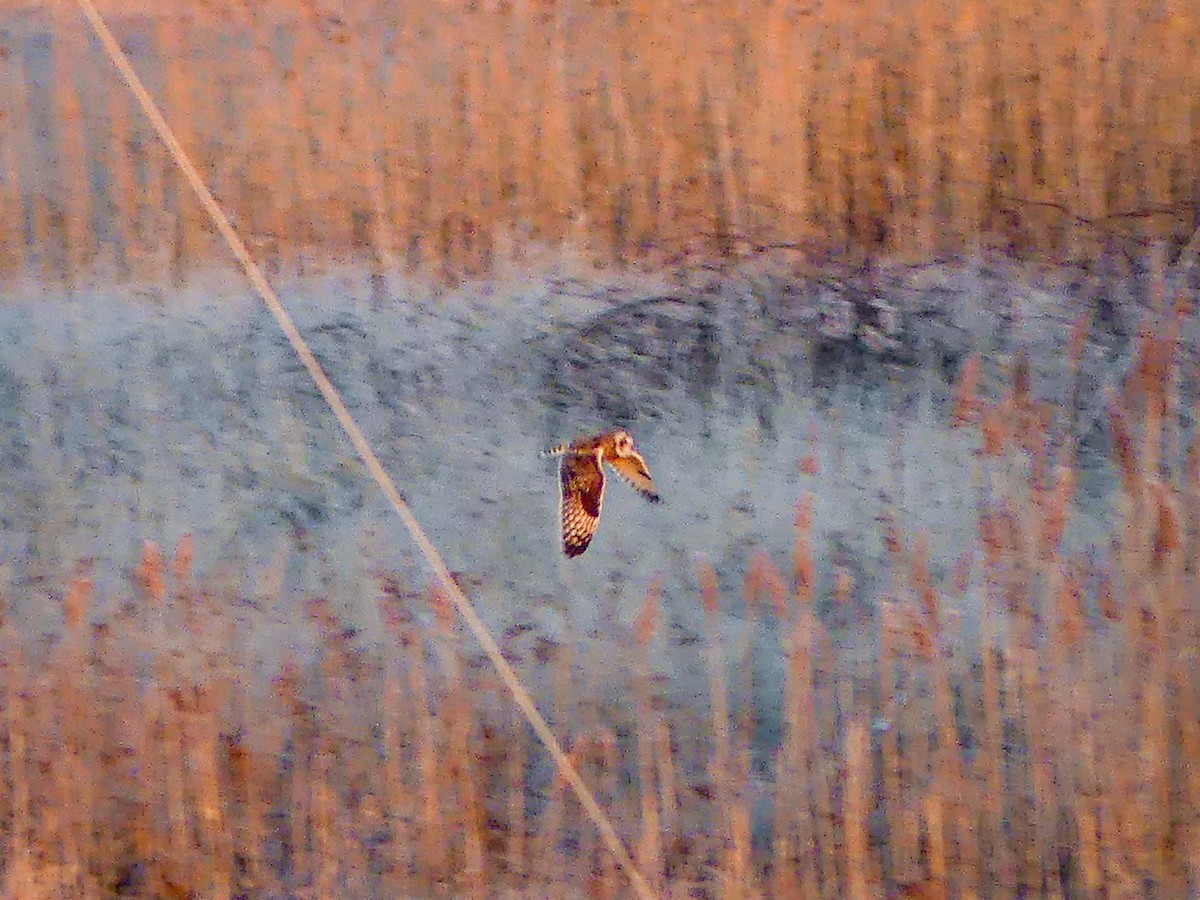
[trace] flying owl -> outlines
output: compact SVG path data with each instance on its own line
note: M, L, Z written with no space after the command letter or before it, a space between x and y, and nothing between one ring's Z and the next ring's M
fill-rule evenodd
M617 474L650 501L657 503L660 499L644 459L637 451L630 435L625 430L615 430L560 445L544 451L543 455L560 457L559 468L560 508L563 553L570 559L585 552L593 537L600 517L605 487L604 463L608 464Z

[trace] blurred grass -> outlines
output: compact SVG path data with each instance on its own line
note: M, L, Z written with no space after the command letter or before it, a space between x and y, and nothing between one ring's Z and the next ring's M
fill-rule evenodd
M761 550L752 557L739 598L723 594L713 567L701 560L697 598L710 624L698 647L710 675L699 708L668 703L650 650L661 619L659 583L652 583L623 655L604 662L626 682L625 701L605 702L589 691L598 659L567 645L524 646L516 633L502 642L516 665L541 687L541 704L654 886L670 897L1068 897L1184 896L1200 887L1196 839L1200 807L1198 697L1199 445L1182 430L1177 388L1182 303L1167 309L1159 282L1155 306L1159 327L1143 333L1131 375L1110 400L1112 443L1122 477L1108 552L1068 553L1062 545L1076 479L1073 440L1034 396L1022 361L1002 396L982 396L973 363L965 367L954 413L978 443L970 470L945 473L979 489L977 527L944 579L931 574L925 538L895 516L882 521L889 554L884 592L858 599L848 571L818 580L810 495L799 498L791 559L785 568ZM480 665L437 590L414 590L396 575L380 574L377 597L387 640L365 643L319 596L306 602L319 651L265 673L249 663L244 607L192 576L193 545L185 538L169 560L148 543L125 598L96 620L89 568L81 564L61 599L65 629L47 645L6 618L0 628L0 841L8 896L626 896L621 876L487 668ZM781 733L763 741L750 656L765 646L729 637L718 621L731 604L775 625L773 647L786 663ZM857 619L859 636L877 646L874 656L841 653L831 614ZM803 471L821 476L811 456Z
M777 243L815 254L879 251L914 260L993 247L1047 259L1092 260L1113 242L1185 241L1197 225L1200 78L1194 65L1200 18L1186 3L1131 2L782 5L642 2L341 4L101 4L238 226L276 266L341 255L459 278L543 246L568 245L599 261L658 265L689 254L734 255ZM776 746L759 741L748 645L725 640L714 619L732 601L702 564L706 710L665 704L648 658L659 599L652 584L627 658L628 704L595 704L570 646L519 659L551 673L543 704L653 885L698 896L1181 896L1198 889L1197 569L1200 559L1198 449L1179 428L1177 317L1162 309L1161 328L1142 335L1138 364L1112 406L1111 435L1123 477L1109 554L1067 555L1059 547L1076 475L1071 441L1052 433L1019 368L1007 396L983 399L965 377L956 415L980 436L977 466L945 477L983 486L977 528L944 581L931 576L923 536L886 521L890 588L854 612L879 647L872 665L840 655L817 601L853 602L849 573L818 584L810 546L811 506L801 497L790 566L755 555L739 602L779 625L785 727ZM414 607L442 601L384 575L378 597L390 641L363 647L321 599L308 605L320 652L265 674L246 664L230 598L193 579L187 541L168 560L148 544L121 612L94 622L90 573L81 566L63 597L64 636L47 644L6 619L0 627L0 876L8 896L622 896L626 887L586 821L446 614L429 634L417 628ZM0 272L71 281L96 270L137 281L176 277L221 252L205 220L67 4L0 3L0 215ZM978 622L959 614L968 594L984 598Z
M600 262L657 264L690 255L737 255L780 244L816 256L878 252L913 261L992 248L1041 259L1089 260L1113 244L1186 240L1200 221L1200 75L1193 64L1200 41L1200 16L1188 2L1095 0L1049 5L978 0L790 4L777 2L560 2L222 4L100 2L185 145L242 232L268 260L302 263L306 255L356 255L385 270L396 266L456 277L487 271L496 261L566 244ZM0 130L0 208L7 223L0 246L0 270L71 279L98 265L123 277L167 277L225 251L70 3L8 2L0 3L0 85L6 126Z

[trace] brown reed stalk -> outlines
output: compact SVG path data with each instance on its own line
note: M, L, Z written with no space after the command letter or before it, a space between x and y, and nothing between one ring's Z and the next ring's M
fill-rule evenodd
M510 65L510 78L513 85L512 102L517 122L530 122L538 109L537 76L545 45L532 37L537 33L536 11L532 3L513 4L508 31L507 54ZM537 136L532 128L514 125L512 132L512 151L510 212L514 241L512 249L515 258L520 258L523 248L519 237L536 233L539 202L537 194L538 181Z
M988 180L986 176L992 160L990 125L993 113L989 82L989 54L992 31L992 6L982 0L968 0L961 5L948 35L957 53L960 69L957 92L952 101L958 112L951 159L953 166L951 174L953 205L956 215L955 237L970 255L980 252L986 216Z
M595 782L608 801L607 808L615 808L618 797L618 780L621 776L618 743L616 735L605 728L598 735L596 740L597 774ZM622 881L622 875L612 854L596 840L594 855L593 872L598 868L598 875L593 881L593 893L600 900L617 897ZM664 784L661 774L659 778L660 787Z
M795 818L793 822L799 885L806 896L815 896L821 885L820 858L826 847L821 838L822 825L819 818L823 814L817 710L819 703L815 682L815 662L818 624L811 608L805 603L798 607L792 624L789 654L788 683L785 694L789 702L785 715L786 724L785 757L790 771L794 772L796 789L783 795L794 803Z
M295 659L287 658L283 662L274 681L274 692L276 700L285 712L284 724L290 739L287 749L287 768L280 788L287 805L286 840L287 853L284 883L286 891L296 893L313 884L314 872L310 842L312 805L312 735L301 693L302 687L300 669Z
M822 896L833 898L840 895L845 886L844 859L844 833L839 800L843 779L841 761L836 751L829 752L825 748L836 748L840 737L840 712L843 702L852 694L853 686L838 671L837 656L829 635L813 615L812 659L815 697L812 722L813 796L815 842L818 849L816 861L822 888Z
M793 563L793 587L798 603L802 606L807 606L811 603L815 586L815 568L811 546L813 494L806 492L797 504L793 530L794 538L792 559Z
M878 656L878 672L880 713L884 726L880 744L884 808L888 827L888 843L892 864L892 879L903 886L919 881L919 811L906 790L904 764L900 751L901 725L900 709L904 701L898 681L904 671L903 644L903 627L894 601L884 599L880 604L878 616L880 633Z
M263 15L258 5L241 0L230 5L227 13L237 28L247 34L250 51L248 59L258 75L254 80L225 77L223 84L234 96L233 108L255 108L257 112L253 122L246 122L234 137L237 144L231 148L231 173L236 176L228 202L237 201L238 219L245 223L246 237L269 267L278 267L279 239L284 230L285 191L291 195L289 179L281 164L283 146L291 137L283 137L284 92L283 73L271 45L273 36L269 14Z
M220 55L206 66L211 74L208 89L217 102L213 113L214 145L214 190L253 244L256 256L270 266L274 261L267 256L268 246L262 235L262 212L270 203L259 199L251 185L250 169L264 158L259 151L261 129L268 117L260 116L251 124L230 111L266 106L257 96L264 81L273 80L275 66L254 45L253 29L239 23L242 34L250 33L250 51L239 54L241 65L234 64L230 55ZM244 77L246 57L254 60L260 74L253 80ZM225 27L229 27L234 16L232 10L224 12ZM254 180L270 187L272 179L259 177ZM277 114L279 104L272 102L272 114Z
M340 832L336 799L331 781L333 754L326 735L320 735L315 738L316 743L308 771L309 780L307 786L310 793L307 799L312 847L311 871L310 875L313 892L318 897L331 897L340 885L340 872L341 850L337 836Z
M734 766L728 814L728 827L729 841L728 850L722 864L718 883L722 885L722 895L736 898L743 897L755 897L759 895L751 852L750 748L739 741L733 754Z
M11 896L32 896L35 876L31 844L35 837L30 777L29 728L32 719L25 678L28 670L22 644L11 624L6 621L0 627L4 650L3 673L3 706L7 746L5 779L11 799L11 817L8 829L7 867L4 873L3 888Z
M67 633L58 667L59 671L71 676L59 679L54 687L59 699L57 730L61 752L58 762L63 771L57 782L61 791L57 800L62 818L63 866L69 877L69 891L86 889L88 874L91 870L93 844L91 830L96 811L97 787L94 779L99 763L92 753L96 743L93 699L91 695L91 671L86 658L85 618L92 599L93 585L87 567L83 566L68 586L63 599L64 615Z
M532 855L537 861L529 878L530 882L555 887L579 882L570 876L577 873L575 869L567 866L569 860L563 852L564 838L571 826L567 816L574 808L567 805L574 797L567 792L567 781L556 771L532 841ZM590 732L580 725L581 720L572 714L577 707L580 694L574 683L575 662L569 646L557 647L551 660L552 724L558 729L575 735L569 758L576 764L585 759L593 741L600 732L599 727Z
M300 260L321 241L326 239L323 218L325 207L321 181L325 163L311 149L320 141L319 126L313 105L318 98L313 97L309 86L317 81L312 62L321 53L311 23L306 16L295 29L291 66L284 72L285 114L280 123L281 130L296 136L289 142L291 152L284 157L284 170L294 175L288 191L299 214L292 217L289 232L276 236L280 243L291 250Z
M506 874L512 883L522 883L527 873L527 840L530 826L527 815L527 790L525 776L525 768L527 760L526 745L521 729L524 720L514 708L510 714L507 732L511 737L511 744L505 756L505 772L507 780L507 831L508 839L505 849Z
M167 890L182 886L187 889L198 882L195 858L194 824L188 812L186 759L189 745L181 709L187 701L187 686L172 657L166 650L165 617L168 598L163 555L156 543L147 540L144 545L136 572L136 578L151 624L148 636L153 678L146 691L147 723L142 750L146 759L152 759L164 789L166 835L158 827L151 831L152 840L166 844L155 849L160 865L154 876ZM147 808L157 805L152 796L147 798Z
M26 201L22 183L21 147L32 137L22 116L26 113L24 75L19 54L10 34L0 40L0 106L6 110L7 126L0 135L0 213L11 226L0 231L0 273L25 274L29 264L29 253L25 238L24 221Z
M192 890L200 881L193 819L189 813L188 782L186 763L189 745L186 725L181 708L186 699L183 688L173 676L166 661L160 658L155 688L159 694L154 709L158 732L154 737L157 745L153 751L159 755L165 791L167 829L165 850L160 877L166 888Z
M1086 748L1082 744L1064 754L1054 736L1073 732L1082 736L1087 727L1076 718L1077 696L1072 652L1084 629L1082 600L1078 597L1078 585L1072 566L1059 555L1059 536L1042 537L1045 562L1042 573L1045 596L1044 628L1046 636L1037 671L1037 689L1041 723L1037 736L1041 765L1045 767L1039 778L1049 781L1040 788L1043 799L1039 822L1041 832L1043 880L1051 893L1062 895L1071 891L1072 883L1061 878L1056 850L1067 830L1065 823L1071 820L1077 810L1076 792ZM1060 469L1058 483L1043 512L1050 531L1057 526L1057 520L1065 517L1069 494L1061 489L1065 469Z
M966 788L961 766L961 751L951 689L941 602L928 571L926 538L918 536L913 552L910 582L912 589L921 600L922 649L926 652L932 688L937 747L931 785L940 798L931 793L926 799L927 804L937 804L936 821L926 822L931 846L943 845L947 861L953 863L953 874L948 882L932 867L934 880L954 896L978 896L979 887L966 880L979 868L974 824L971 820L971 811L966 805ZM934 827L946 827L945 835L933 833Z
M930 642L928 626L922 617L916 616L910 605L901 604L894 608L897 623L895 653L901 664L897 688L903 698L898 706L892 726L898 730L897 738L903 751L898 754L898 774L899 816L892 820L892 830L904 829L908 831L896 844L906 852L905 867L897 873L912 883L920 882L924 874L919 869L919 852L916 843L924 833L927 844L935 838L927 813L927 806L933 793L930 788L931 748L930 721L936 721L936 712L929 708L926 683L930 667L919 664L927 658Z
M269 736L278 731L273 720L260 720L254 737L268 746L257 753L249 747L247 737L242 735L226 740L225 750L228 768L231 829L231 850L240 860L244 870L235 881L237 886L251 892L255 890L276 891L281 889L272 867L267 864L264 853L267 832L266 808L272 797L270 792L274 785L274 767L279 757ZM235 694L235 701L244 699Z
M614 258L625 263L630 244L635 253L654 231L650 216L650 151L645 146L639 130L641 116L635 117L631 101L633 92L630 80L637 78L631 44L635 37L632 31L633 13L614 7L600 11L604 21L604 34L613 47L607 63L602 71L604 100L611 113L613 132L614 178L621 187L614 194Z
M1157 626L1154 584L1154 538L1156 533L1158 452L1161 433L1161 416L1156 403L1163 361L1157 339L1148 332L1141 336L1133 374L1126 391L1126 410L1133 408L1128 400L1142 401L1142 437L1135 447L1134 430L1126 427L1124 413L1110 396L1114 441L1126 486L1118 502L1121 515L1118 538L1117 573L1126 601L1118 605L1124 653L1119 663L1122 697L1135 711L1132 729L1114 738L1113 751L1129 760L1116 776L1122 794L1134 801L1112 807L1119 822L1120 857L1127 861L1123 879L1156 876L1153 841L1147 829L1151 791L1157 772L1157 751L1162 689L1154 646Z
M708 151L713 182L711 203L719 252L727 256L732 249L731 236L746 234L740 187L732 134L734 127L729 99L719 73L711 72L707 60L701 74L707 99L707 118L712 137L712 146Z
M128 743L140 777L132 783L134 812L130 829L132 854L138 859L161 860L165 855L164 839L165 825L161 791L164 786L162 760L156 750L159 731L159 694L149 685L141 697L132 666L122 674L127 687L125 709L134 726ZM161 861L149 873L152 880L162 881Z
M0 233L0 274L9 276L23 274L27 268L26 251L26 241L23 227L17 227L16 223L23 223L24 213L15 158L14 138L9 135L0 138L0 216L14 224Z
M760 612L760 592L747 590L745 594L747 627L743 629L734 652L738 684L736 712L734 716L733 749L738 786L730 793L735 805L731 812L731 845L729 870L737 890L748 896L757 896L759 891L750 842L753 796L756 792L752 780L751 755L757 729L755 712L756 704L754 650L754 623ZM787 611L787 589L780 574L765 551L756 558L761 569L762 595L773 598L777 610Z
M919 7L919 17L914 24L917 33L924 35L914 61L915 114L912 128L916 151L914 184L917 194L914 211L914 225L918 254L927 255L933 251L939 240L936 212L939 195L939 151L942 117L942 76L947 70L943 35L946 30L940 17L941 7L928 5Z
M851 220L852 235L857 248L875 242L889 202L882 174L877 163L874 136L877 121L887 113L881 104L880 86L881 76L877 45L878 27L865 8L855 9L851 17L851 28L865 46L858 50L851 61L848 124L849 135L848 188L854 199Z
M408 713L413 710L413 699L408 692L403 670L405 657L414 652L420 652L420 643L409 617L410 613L402 605L399 586L385 578L379 604L381 619L394 650L387 655L382 698L383 745L384 749L383 784L385 819L390 830L389 851L389 867L384 882L386 889L400 895L408 894L410 874L413 868L414 822L417 806L416 794L410 790L405 775L413 751L414 733Z
M661 0L637 0L632 7L636 34L646 40L659 42L664 52L652 54L639 52L634 54L645 68L645 100L648 124L645 145L650 158L646 167L653 173L651 182L650 215L656 226L652 234L661 241L677 218L678 210L675 188L678 178L680 153L671 130L677 111L682 114L680 94L687 82L682 76L679 66L681 52L677 26L683 13L676 6L662 4Z
M787 11L780 5L760 10L755 8L745 26L749 31L763 35L761 73L757 72L761 85L755 104L743 111L746 120L744 148L747 204L752 210L767 203L774 190L787 182L787 174L779 169L779 144L783 141L779 119L792 120L793 111L787 107L786 91L787 71L784 66L786 31L788 20ZM748 222L752 231L757 232L757 221Z
M601 856L604 852L595 830L586 828L586 822L583 816L574 816L573 821L584 825L568 857L575 861L575 865L563 879L564 884L572 883L586 888L593 897L600 893L602 882ZM604 752L603 745L609 735L605 730L587 731L581 729L572 746L571 759L579 773L591 783L595 783L595 771ZM566 783L560 772L556 771L554 777L565 789ZM573 832L572 823L566 826L566 834ZM570 808L575 806L568 794L567 799Z
M417 883L423 885L442 880L445 876L449 862L447 849L444 839L446 833L441 798L443 793L442 770L439 765L441 724L431 709L425 669L425 652L422 643L416 642L408 658L409 694L414 705L415 718L417 771L421 789L418 847L416 862Z
M514 74L511 56L511 12L502 6L483 10L486 22L483 44L488 50L479 76L483 84L479 98L482 120L478 137L482 141L483 167L481 183L487 209L482 227L486 229L490 258L499 262L503 254L511 255L511 243L516 222L512 200L516 160L516 140L514 131L521 126L514 118L514 101L520 96L514 84Z
M583 220L578 214L582 207L581 167L579 161L580 150L575 139L572 113L575 108L575 93L569 78L567 51L571 37L569 30L574 13L573 0L558 0L550 14L548 25L549 35L550 91L543 121L554 157L542 160L549 169L552 192L548 198L550 208L569 239L577 246L584 245Z
M32 791L35 827L31 850L38 883L52 895L73 892L78 886L78 852L72 828L73 808L65 775L64 753L49 753L42 749L61 746L62 729L58 714L63 686L47 674L43 674L31 709L30 756L36 769L48 776L40 791Z
M567 866L569 860L563 852L564 837L569 827L568 813L575 810L573 795L568 792L565 780L556 775L556 784L543 815L542 833L539 837L547 883L555 886L572 883L575 871ZM579 732L578 720L573 714L577 706L578 690L575 684L574 675L576 670L575 657L570 646L564 646L557 649L552 663L554 723L564 731Z
M202 165L207 161L198 152L201 148L201 138L208 123L198 123L196 105L204 101L197 83L200 77L197 60L189 36L194 34L194 24L190 17L170 16L158 21L158 35L163 68L163 113L184 150ZM169 257L175 281L179 280L185 267L195 264L201 257L205 224L201 207L181 174L176 170L170 160L164 160L166 177L174 186L174 207L170 212L174 231L170 244Z
M95 259L97 238L91 218L93 201L84 142L85 125L79 87L75 79L86 59L75 12L64 3L52 3L54 41L53 48L54 74L52 82L53 105L57 136L55 151L58 163L58 180L61 185L60 203L63 215L64 265L63 279L73 283Z
M1184 602L1183 574L1179 534L1179 508L1166 485L1154 483L1152 493L1154 529L1150 539L1153 549L1148 601L1151 606L1143 621L1147 648L1150 654L1147 676L1144 682L1144 730L1141 755L1145 761L1149 810L1172 809L1172 785L1175 780L1171 762L1176 738L1172 718L1172 695L1176 693L1179 680L1175 666L1179 612ZM1181 890L1182 884L1173 884L1168 858L1170 838L1170 818L1147 811L1144 835L1149 867L1155 882L1168 890Z
M1074 148L1070 140L1069 109L1074 99L1075 74L1071 63L1076 51L1077 41L1074 31L1075 15L1067 16L1056 10L1043 10L1039 18L1039 39L1034 43L1036 70L1047 74L1045 83L1037 86L1037 113L1043 132L1040 142L1042 183L1045 198L1061 202L1069 197L1076 196L1073 176L1074 163L1071 158ZM1061 220L1052 223L1051 236L1056 239L1066 229L1065 240L1055 240L1054 245L1061 255L1071 259L1078 258L1079 245L1076 237L1081 230Z
M310 211L316 230L315 239L318 245L344 251L353 245L352 216L345 200L338 201L340 197L354 198L358 196L357 183L347 183L346 173L359 171L349 162L350 142L346 140L346 113L340 99L350 91L347 82L349 66L340 63L329 51L330 38L343 43L349 39L343 31L347 26L342 23L330 25L320 17L316 8L305 8L302 13L294 49L301 78L320 80L329 90L311 91L301 85L313 142L308 176L314 179L314 198L320 206Z
M1081 214L1093 222L1109 212L1107 204L1108 154L1112 142L1108 130L1112 115L1109 106L1112 100L1108 87L1104 59L1113 51L1109 45L1108 8L1098 0L1088 0L1081 7L1080 12L1085 26L1079 33L1086 36L1076 51L1077 65L1075 75L1077 87L1071 107L1077 165L1075 176ZM1094 258L1100 246L1094 229L1081 228L1077 239L1084 257Z
M1023 638L1017 637L1011 652L1006 655L1003 673L1003 689L1005 696L1014 698L1009 705L1011 728L1025 740L1027 757L1014 756L1024 766L1012 765L1011 780L1013 797L1009 813L1017 883L1035 889L1041 889L1041 860L1039 856L1039 811L1042 807L1044 781L1039 778L1041 768L1036 756L1042 746L1038 741L1037 720L1032 708L1038 697L1030 694L1035 677L1028 657L1030 652Z
M595 47L595 60L579 77L576 129L579 134L579 158L583 167L580 182L583 203L589 225L580 247L590 259L620 262L620 214L627 189L619 159L619 139L608 94L606 71L611 70L612 38L606 31L602 11L598 10L596 18L580 10L580 18L590 22L589 42Z
M487 59L487 69L481 76L488 86L482 93L480 101L484 108L485 164L483 182L490 209L488 222L492 258L498 261L513 257L515 251L512 244L519 222L515 200L520 138L518 134L522 127L519 107L514 106L521 96L516 84L513 54L515 16L512 10L499 6L493 10L484 12L488 19L486 44L490 50Z
M436 612L437 636L442 645L447 695L447 713L449 720L449 742L444 763L453 772L458 808L458 832L462 837L463 855L460 889L467 896L480 899L485 893L485 876L481 810L476 785L481 776L474 763L471 711L460 666L461 651L453 627L453 613L445 597L436 586L430 589L430 602Z
M648 586L645 598L634 627L635 649L635 683L637 714L637 750L638 790L641 802L641 832L636 855L639 870L653 892L660 893L662 889L663 857L662 828L656 779L655 754L657 719L653 706L650 670L647 657L647 649L654 636L661 607L662 578L656 577Z
M780 179L783 223L781 231L794 240L803 240L811 234L813 223L813 193L810 161L813 151L809 138L809 128L811 120L810 101L813 90L813 37L805 26L798 10L792 9L785 19L786 25L782 26L782 70L787 76L780 114L780 127L784 137L776 152L779 165L785 167L784 177Z
M233 837L229 829L229 816L221 785L222 751L217 717L221 706L217 689L211 684L197 685L195 707L189 732L188 760L192 784L191 795L198 813L197 833L199 838L201 862L199 871L202 875L204 895L216 898L227 898L233 896L234 866Z
M798 890L805 896L813 896L816 889L815 857L816 853L809 795L811 780L810 732L813 708L811 661L811 626L808 607L801 607L792 621L785 645L788 661L784 684L783 711L784 732L776 758L775 777L775 813L773 825L774 851L774 889L779 896L787 896Z
M1059 619L1062 628L1061 643L1068 648L1073 664L1068 675L1070 710L1069 732L1077 737L1079 750L1072 781L1073 794L1070 800L1077 838L1079 858L1079 874L1075 887L1084 897L1098 897L1102 885L1101 852L1099 829L1101 820L1097 800L1100 789L1096 759L1095 723L1101 721L1101 712L1093 702L1092 685L1097 683L1098 674L1092 646L1085 642L1087 612L1083 605L1080 570L1076 567L1069 582L1064 585Z
M819 43L822 47L815 77L822 86L813 93L814 113L820 123L821 139L817 141L814 192L822 198L823 215L821 225L826 237L826 245L837 250L846 248L848 240L847 225L850 198L846 189L843 152L847 145L847 117L849 106L849 59L846 46L841 39L841 27L832 8L823 7L814 24L814 31L824 37Z
M1114 103L1112 127L1109 133L1113 144L1113 159L1116 165L1109 187L1112 194L1112 206L1122 209L1130 208L1143 186L1142 177L1135 164L1125 154L1135 152L1137 129L1144 127L1142 117L1147 111L1146 104L1147 98L1140 92L1141 82L1131 67L1144 61L1130 55L1127 42L1133 34L1141 30L1137 8L1115 6L1110 9L1109 29L1112 33L1115 52L1110 59L1106 82L1108 94L1129 98L1127 103Z
M381 66L377 41L363 39L363 54L351 64L352 100L356 113L350 119L358 123L354 136L362 155L360 169L366 171L368 191L371 207L371 243L377 265L389 270L393 269L395 257L395 241L387 198L383 157L381 152L379 118L383 105L375 79L376 73Z
M847 879L846 896L854 900L859 900L879 896L879 887L872 876L873 862L870 856L868 818L871 802L871 790L872 772L869 735L864 721L855 720L848 725L845 738L846 789L843 811L846 834L845 846Z
M487 94L496 87L488 79L492 67L490 56L495 52L494 44L488 41L487 29L491 18L483 8L474 8L465 13L470 36L467 42L463 71L463 127L468 176L464 186L461 239L465 244L466 272L471 277L483 277L492 267L492 237L498 216L497 198L492 187L499 183L490 176L497 171L494 149L497 125L487 121Z
M944 900L950 896L947 887L950 881L950 875L944 818L945 808L945 799L936 787L924 796L922 804L922 814L927 842L926 852L929 876L925 886L930 897Z
M135 156L133 143L136 129L132 120L134 101L123 93L115 91L109 95L106 111L108 126L108 152L104 159L104 168L110 180L110 194L112 201L113 218L106 226L113 231L110 237L114 267L120 278L139 280L152 277L152 270L148 265L150 249L147 239L148 212L143 192L137 184L136 157L149 161L144 148Z
M456 60L449 67L451 71L435 81L426 79L413 102L418 112L417 169L424 183L419 189L422 209L416 227L420 235L421 261L426 271L438 272L452 281L459 271L453 253L454 247L448 240L456 212L454 197L456 186L451 173L441 161L446 160L454 173L462 169L463 161L456 154L453 138L454 121L448 110L453 108L454 70L457 64ZM423 22L424 38L432 46L451 41L446 32L449 28L441 21L443 10L434 9L425 12Z
M135 257L142 265L133 274L152 283L161 284L169 273L169 262L174 253L173 245L177 216L170 204L175 165L166 148L138 108L135 100L129 98L129 132L131 144L135 144L144 169L144 186L138 191L141 201L138 208L137 228L143 239L143 256ZM164 26L155 20L148 25L148 39L152 46L151 55L160 61L165 59ZM166 116L172 94L165 82L157 99ZM135 65L145 62L134 56ZM174 129L175 123L168 119Z
M1163 79L1163 56L1144 59L1144 68L1139 72L1131 73L1137 85L1134 96L1145 104L1142 110L1142 123L1147 130L1149 140L1154 140L1163 151L1148 157L1142 175L1145 185L1146 199L1151 205L1159 206L1170 202L1174 140L1170 130L1177 118L1166 113L1157 91L1157 83Z
M9 112L13 133L23 136L17 155L18 165L22 170L21 182L25 185L26 205L31 222L32 245L36 250L41 277L54 281L56 274L53 270L55 245L52 222L54 209L47 191L49 179L45 141L35 130L32 112L39 103L35 82L29 78L20 53L9 56L10 75L12 80L14 100Z
M430 167L436 174L434 185L440 197L439 217L435 218L438 261L445 278L452 284L470 276L470 249L467 235L471 228L470 209L473 203L470 183L472 174L471 143L469 133L469 84L467 48L462 46L459 52L450 62L445 82L438 85L438 102L444 105L438 120L430 125L432 133L438 137L438 143L430 151ZM439 31L435 32L434 41L449 40L448 33L458 27L460 12L447 10L433 19ZM453 168L450 172L443 171L442 159L452 160Z
M677 777L677 764L673 742L671 723L664 716L659 716L654 733L655 778L659 793L660 814L663 832L677 840L682 832ZM611 860L611 854L605 854L605 860Z
M712 742L708 768L708 779L713 791L712 798L713 818L708 838L717 857L723 860L729 848L729 815L732 807L729 778L732 744L726 659L721 645L719 623L719 591L716 571L709 562L702 558L697 563L697 572L700 583L702 605L705 615L706 637L705 649L709 681L711 717L710 722Z
M391 7L389 11L394 15L395 45L392 53L385 56L381 47L381 66L386 60L387 68L379 75L381 108L377 118L385 194L384 204L390 211L398 262L407 267L415 261L411 254L417 230L413 220L417 199L416 126L417 117L413 99L414 83L418 69L414 64L418 44L413 23L414 13L411 7Z

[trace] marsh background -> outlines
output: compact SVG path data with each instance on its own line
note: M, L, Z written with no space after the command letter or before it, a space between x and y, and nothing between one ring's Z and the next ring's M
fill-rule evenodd
M1186 463L1193 432L1200 77L1192 67L1200 19L1187 3L1088 3L1047 8L970 1L950 4L600 3L100 4L124 46L458 578L584 767L656 888L681 895L1181 896L1195 880L1195 473ZM386 511L322 402L71 4L0 4L0 274L0 567L7 682L2 823L8 888L20 895L622 894L626 887L468 640L446 616L409 541ZM556 553L554 467L536 451L584 431L630 427L666 496L655 508L614 484L594 547L571 566Z

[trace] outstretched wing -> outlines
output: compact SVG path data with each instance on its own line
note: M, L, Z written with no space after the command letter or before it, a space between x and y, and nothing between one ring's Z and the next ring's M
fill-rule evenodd
M597 455L566 453L561 457L559 469L560 477L560 506L563 552L569 558L581 555L588 547L596 530L602 507L605 479Z
M605 460L621 478L635 488L648 500L656 503L660 501L660 497L643 458L637 452L625 457L606 457Z

